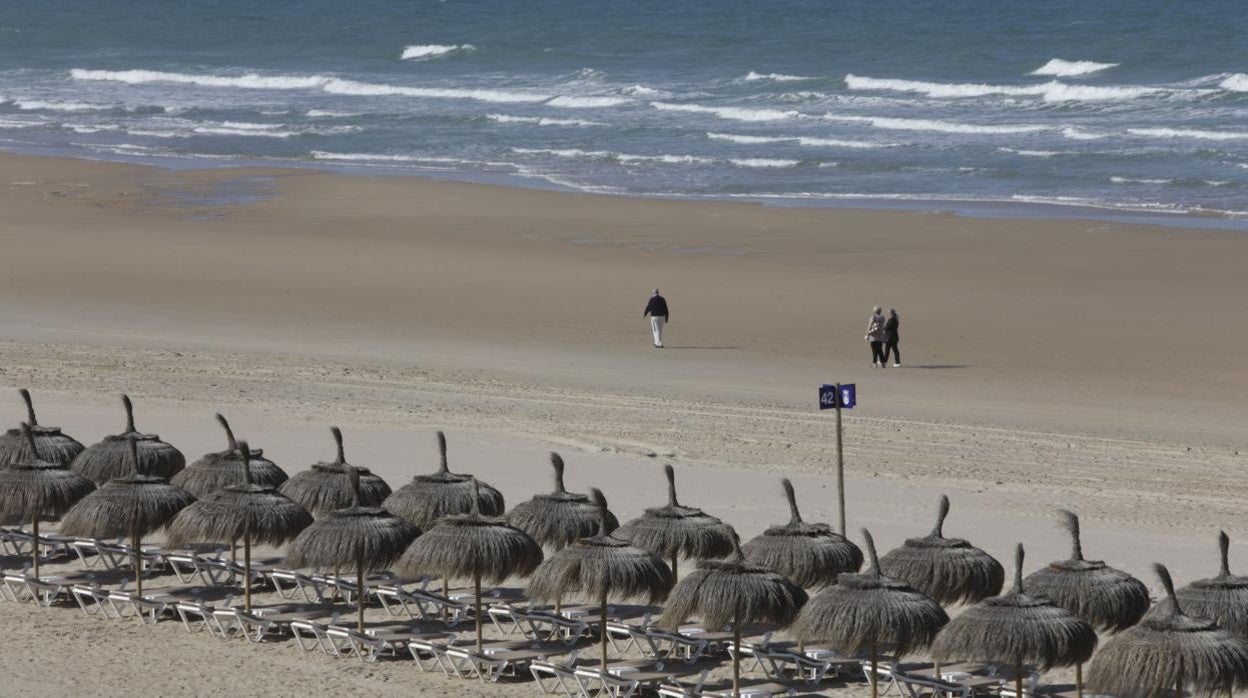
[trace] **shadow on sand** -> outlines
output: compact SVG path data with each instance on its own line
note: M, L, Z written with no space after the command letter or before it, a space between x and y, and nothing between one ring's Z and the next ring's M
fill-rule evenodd
M666 345L664 349L698 350L739 350L740 346L678 346Z

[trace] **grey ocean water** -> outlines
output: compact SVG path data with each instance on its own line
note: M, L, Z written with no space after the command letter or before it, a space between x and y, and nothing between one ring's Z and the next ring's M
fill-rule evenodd
M771 2L405 2L356 1L83 2L10 0L0 4L0 149L198 166L258 161L452 177L620 194L762 200L802 205L843 204L957 209L981 215L1056 215L1131 217L1248 229L1248 7L1234 0L1179 4L1170 1L985 3Z

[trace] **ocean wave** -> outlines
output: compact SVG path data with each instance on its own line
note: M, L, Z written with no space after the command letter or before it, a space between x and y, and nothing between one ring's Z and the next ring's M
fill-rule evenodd
M587 127L607 126L609 124L589 120L541 117L514 116L499 114L489 114L486 118L497 123L511 123L544 126L564 126Z
M709 139L740 144L756 144L795 143L799 145L811 147L837 147L861 149L888 147L897 144L823 138L796 136L755 136L710 132L705 133Z
M846 86L852 90L884 90L923 94L935 98L959 98L993 96L1039 96L1046 102L1081 101L1105 101L1128 100L1144 96L1179 91L1169 88L1146 86L1100 86L1070 85L1056 81L1035 85L998 85L971 83L944 83L908 80L875 78L848 74L845 78Z
M1039 68L1030 72L1029 75L1063 77L1071 77L1082 76L1112 68L1117 67L1120 63L1101 63L1090 61L1067 61L1062 59L1054 58Z
M1091 132L1075 127L1065 127L1060 131L1064 137L1073 140L1098 140L1106 137L1106 134L1102 134Z
M47 122L39 121L32 122L30 121L21 121L17 120L0 118L0 128L11 128L13 129L33 127L42 125Z
M570 108L605 108L632 103L633 100L623 97L597 96L577 96L561 95L549 100L546 105L557 107Z
M1110 182L1117 184L1147 184L1158 185L1171 184L1176 180L1170 179L1138 178L1131 178L1119 176L1112 176L1108 178Z
M424 60L447 55L456 52L468 52L476 49L472 44L448 45L428 44L430 45L412 45L405 47L400 57L401 60Z
M219 126L197 126L192 129L192 133L198 135L219 135L276 138L287 138L296 135L296 131L280 130L258 129L250 128L245 125L232 127L224 124Z
M357 112L350 112L329 110L311 109L306 112L306 116L313 118L348 118L361 115Z
M747 81L763 81L786 82L793 82L811 80L818 79L816 78L803 76L782 74L778 73L770 73L762 74L751 70L742 80Z
M495 170L511 170L516 171L520 169L518 165L508 162L484 161L452 157L391 154L357 153L343 153L314 150L308 154L312 160L351 162L364 164L371 163L383 164L390 163L410 163L426 166L464 166L477 167ZM451 169L444 167L439 169Z
M1017 124L1011 125L991 124L985 125L925 119L839 115L829 114L824 115L823 119L835 121L865 123L876 128L891 130L922 131L962 134L1014 134L1031 133L1048 130L1049 126L1030 124Z
M622 94L638 97L656 97L670 94L665 91L637 84L620 89Z
M1057 151L1037 150L1017 149L1006 147L999 147L995 150L999 152L1027 157L1050 158L1061 155L1073 155L1078 153L1071 151Z
M687 165L702 164L710 164L715 162L714 158L690 155L675 155L671 154L649 155L631 154L597 150L591 151L576 148L560 149L530 148L511 148L512 152L519 154L538 155L544 155L568 159L581 159L607 161L616 161L625 163L646 162Z
M760 122L775 121L801 118L801 114L797 111L738 107L714 107L692 104L681 104L662 102L651 102L651 106L657 110L678 112L711 114L720 118L748 122Z
M743 158L739 159L729 159L728 162L737 167L758 168L787 168L797 166L801 161L786 159L752 158Z
M1146 137L1171 139L1176 138L1187 138L1209 140L1229 140L1248 139L1248 132L1215 131L1199 129L1149 128L1130 128L1126 131L1132 135Z
M64 123L60 125L64 128L80 134L89 134L103 132L123 130L120 125L112 124L94 125L71 123Z
M282 75L266 76L254 73L235 76L226 76L206 74L190 74L145 70L131 70L113 71L80 69L76 68L71 70L71 77L76 80L121 82L129 84L164 83L187 84L215 87L234 87L248 89L267 89L276 90L321 88L333 79L319 75L309 76Z
M45 111L77 112L88 111L101 111L113 109L113 105L106 105L76 102L66 102L15 98L8 101L21 110L30 111L38 110Z
M535 93L504 90L460 88L429 88L411 87L374 83L367 83L350 80L333 78L320 86L326 93L351 96L402 96L453 99L464 99L492 103L536 103L550 101L555 96Z
M1236 73L1226 77L1218 83L1221 88L1225 90L1239 92L1248 92L1248 74L1240 73Z

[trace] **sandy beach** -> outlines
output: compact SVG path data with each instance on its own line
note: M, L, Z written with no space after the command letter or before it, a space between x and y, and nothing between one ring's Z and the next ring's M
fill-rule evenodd
M846 419L847 499L851 533L868 526L884 550L929 529L940 492L954 500L946 533L964 536L1005 562L1019 540L1028 546L1028 570L1068 553L1054 510L1069 507L1084 516L1084 550L1157 585L1148 564L1165 561L1181 583L1216 572L1216 531L1231 533L1233 570L1248 484L1227 475L1243 469L1248 311L1243 305L1248 239L1232 233L1080 221L980 220L935 214L616 198L408 178L351 176L306 170L215 169L180 172L110 163L1 155L0 168L0 422L12 426L25 414L15 388L34 390L42 418L88 443L121 429L120 392L135 397L141 428L159 433L191 457L222 448L212 412L225 411L241 432L292 473L333 454L328 425L343 427L349 457L397 485L436 466L433 431L448 431L453 469L477 473L503 491L510 505L549 488L548 450L564 453L573 490L602 487L622 521L663 500L661 463L674 463L684 500L726 519L747 539L788 518L778 479L793 477L806 519L835 522L833 424L816 409L815 388L825 381L857 382L859 405ZM178 623L151 628L87 618L77 611L2 604L0 629L9 639L0 661L11 688L71 695L194 694L208 683L235 693L285 695L307 690L478 695L535 695L528 683L484 687L416 672L403 663L367 664L302 655L286 643L257 647L186 634ZM904 369L873 370L862 336L868 310L877 303L902 313ZM673 306L667 350L652 350L640 310L656 285ZM861 682L830 695L861 696ZM96 682L74 679L85 665Z

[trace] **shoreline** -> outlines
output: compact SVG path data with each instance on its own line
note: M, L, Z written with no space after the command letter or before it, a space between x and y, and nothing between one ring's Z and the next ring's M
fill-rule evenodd
M577 186L561 182L556 176L535 173L475 171L465 168L400 166L377 163L306 159L195 155L183 156L146 156L101 152L89 155L72 148L0 146L0 153L21 156L59 158L150 167L176 172L256 168L302 170L359 176L406 177L560 193L607 196L636 200L747 203L780 208L875 210L951 215L972 219L1084 221L1183 229L1248 232L1248 216L1238 212L1150 209L1130 204L1119 206L1081 201L1045 200L1041 197L1013 199L932 197L917 194L769 195L703 195L664 193L613 192L604 187Z

